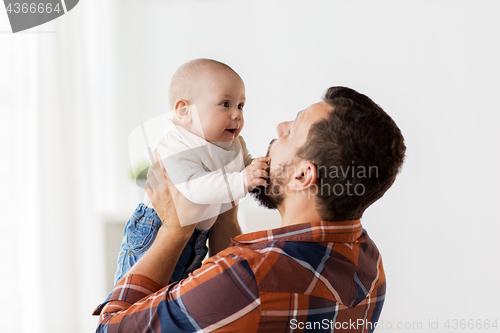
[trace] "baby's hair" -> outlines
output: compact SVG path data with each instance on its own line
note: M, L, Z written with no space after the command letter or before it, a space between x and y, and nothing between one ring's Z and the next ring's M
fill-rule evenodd
M199 76L201 74L209 70L218 69L229 70L237 74L230 66L215 60L202 58L197 59L185 63L179 67L173 75L170 82L168 93L168 102L170 110L174 110L175 103L179 99L189 99L189 95L194 82Z

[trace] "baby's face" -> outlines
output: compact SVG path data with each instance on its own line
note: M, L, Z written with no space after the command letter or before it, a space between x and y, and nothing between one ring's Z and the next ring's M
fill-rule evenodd
M244 124L243 111L245 100L245 87L243 82L237 74L229 70L217 70L210 74L204 75L195 83L194 92L194 98L190 102L195 105L200 121L203 133L194 133L208 141L222 147L229 147L242 130Z

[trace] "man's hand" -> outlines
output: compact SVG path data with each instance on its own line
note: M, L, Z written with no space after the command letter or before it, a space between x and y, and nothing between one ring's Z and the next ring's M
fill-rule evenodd
M171 191L176 191L174 186L169 187L168 178L163 163L159 161L155 150L153 155L155 161L150 168L148 175L148 180L145 188L153 206L163 224L158 231L158 233L152 245L146 252L142 258L131 268L128 274L137 274L145 276L156 282L158 285L163 286L167 285L182 251L190 237L196 225L196 224L189 225L185 227L181 227L174 204Z
M259 186L267 186L268 170L268 163L269 157L260 157L253 160L251 164L246 167L244 171L245 181L245 186L247 187L248 193L254 189Z
M168 180L163 162L158 160L157 151L153 151L154 162L149 168L147 176L147 181L144 189L162 222L174 221L172 224L176 225L177 216L173 202L173 199L168 184Z

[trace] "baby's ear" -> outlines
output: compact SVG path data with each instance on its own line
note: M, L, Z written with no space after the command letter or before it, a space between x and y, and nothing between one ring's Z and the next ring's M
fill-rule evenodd
M191 124L192 120L192 116L190 111L188 105L187 101L183 100L178 100L175 104L174 108L175 108L174 112L178 120L185 126Z

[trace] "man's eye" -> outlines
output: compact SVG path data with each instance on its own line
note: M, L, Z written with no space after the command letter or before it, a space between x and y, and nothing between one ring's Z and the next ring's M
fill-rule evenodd
M244 104L239 104L238 107L238 109L243 110Z
M229 102L227 101L225 101L220 104L225 107L229 107Z

